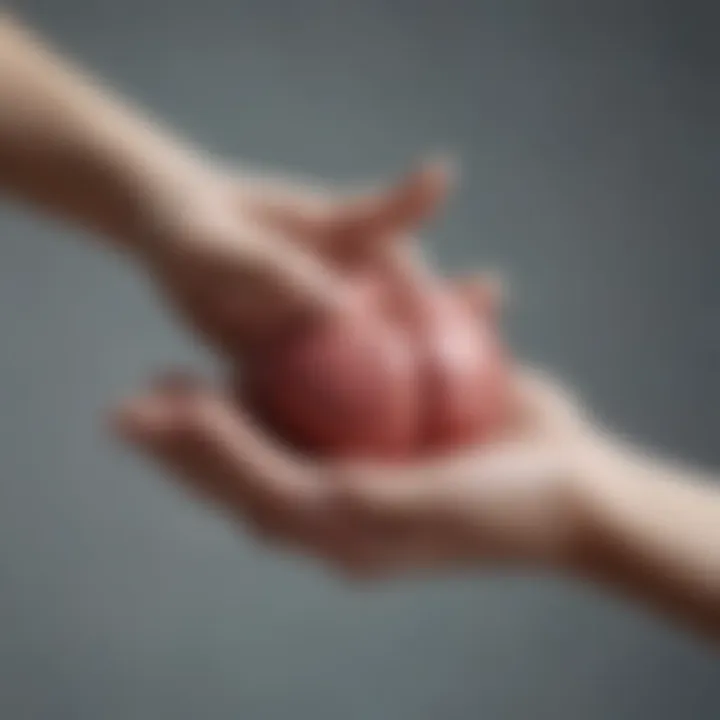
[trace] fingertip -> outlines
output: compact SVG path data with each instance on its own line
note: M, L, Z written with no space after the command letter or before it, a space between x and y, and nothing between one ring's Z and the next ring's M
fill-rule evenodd
M122 437L133 442L144 444L151 444L162 441L172 434L176 434L185 425L184 421L191 412L191 409L206 392L198 379L187 371L174 369L160 374L152 381L148 390L135 396L123 400L109 412L109 420L114 430Z
M454 154L446 151L436 151L424 158L418 165L416 172L419 178L430 186L447 190L458 183L460 178L460 162Z
M453 161L449 157L437 156L422 161L385 190L370 197L351 201L340 216L335 236L344 237L354 248L359 243L365 246L369 241L374 247L402 238L411 233L423 222L435 214L448 194L456 173Z
M456 290L459 297L474 313L481 316L494 315L499 315L506 307L509 294L507 281L505 275L498 271L490 270L461 279L456 282Z
M393 198L398 218L411 225L416 224L436 212L439 206L445 199L449 192L454 180L455 174L452 161L445 157L436 157L420 161L399 183Z
M124 439L133 443L145 445L151 444L165 433L168 425L168 414L165 407L153 397L148 395L123 401L120 405L111 411L109 419L115 431Z

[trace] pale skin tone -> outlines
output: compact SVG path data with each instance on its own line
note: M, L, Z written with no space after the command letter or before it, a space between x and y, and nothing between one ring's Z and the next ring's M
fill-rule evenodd
M344 301L344 288L332 270L338 263L361 260L389 238L413 229L443 199L449 179L443 163L426 163L390 190L343 195L325 192L307 183L280 181L223 167L96 86L95 82L62 60L19 25L0 13L0 189L91 230L134 258L157 278L160 289L204 337L223 350L232 352L255 335L302 317L337 311Z
M311 553L358 577L381 577L474 564L505 563L569 573L634 597L716 637L720 636L720 493L707 476L624 446L605 432L561 386L535 372L516 370L512 421L498 442L420 465L333 464L295 455L260 430L235 400L191 377L165 376L117 412L117 426L128 440L173 471L191 489L243 520L268 540ZM322 314L341 312L345 301L344 268L352 262L393 262L407 257L392 240L413 231L436 207L447 190L447 173L437 164L427 165L390 190L353 196L324 192L301 183L290 185L224 169L108 94L8 18L0 15L0 189L88 230L132 257L191 326L225 356L239 360L249 342L288 323L321 321ZM493 293L482 283L462 288L468 302L484 304Z

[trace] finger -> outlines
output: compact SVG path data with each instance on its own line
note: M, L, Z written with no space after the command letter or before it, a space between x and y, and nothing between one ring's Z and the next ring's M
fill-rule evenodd
M340 195L339 189L321 188L316 183L307 180L271 177L261 180L244 180L239 196L241 200L243 213L249 208L260 224L267 223L280 232L308 241L312 244L321 234L326 233Z
M385 247L377 265L376 273L381 279L386 290L387 303L391 312L412 325L426 316L427 303L437 285L437 279L417 243L406 242L401 244L391 244Z
M401 246L390 249L399 251L382 266L381 271L386 279L394 309L412 322L425 323L429 310L433 305L428 303L439 290L443 292L441 283L420 253L411 254L406 252L407 248ZM499 273L484 272L451 281L451 291L460 302L474 317L484 320L498 317L505 297L505 285Z
M407 175L396 187L377 199L375 207L366 208L365 214L361 213L357 219L368 224L379 232L383 231L388 234L404 234L413 230L422 222L432 216L446 199L455 176L456 172L449 159L437 159L423 162L418 168Z
M279 321L287 321L332 313L343 307L347 300L348 292L346 286L333 270L315 256L283 236L275 236L259 229L252 243L248 265L252 279L248 286L246 295L257 289L258 304L264 301L263 308L266 313L277 314Z
M508 295L507 284L504 278L498 271L487 271L454 280L456 296L478 317L487 317L488 314L497 315L506 303Z
M223 397L203 387L197 387L182 396L156 389L125 407L120 417L120 427L131 440L168 464L187 468L194 481L202 485L210 484L210 490L242 509L262 504L290 506L314 499L316 488L311 470L299 460L294 459L278 445L261 435L252 422ZM155 415L148 417L148 407L154 408Z
M253 512L251 520L256 534L273 543L324 557L335 565L366 566L369 552L367 548L367 533L349 523L346 516L337 512L329 492L325 499L299 513L295 507L289 511L266 505L258 508ZM241 406L252 408L254 416L262 418L262 406L254 401L252 384L242 383L242 378L238 377L235 382L234 393ZM303 447L291 446L294 452L303 452ZM331 483L332 478L326 480Z
M370 556L364 539L339 516L327 511L332 508L325 500L321 483L313 484L309 477L300 477L308 468L288 467L289 458L272 447L257 451L251 447L262 440L247 438L247 432L258 433L239 426L235 411L222 406L217 396L197 382L177 378L161 380L151 391L127 404L117 417L122 433L181 479L191 491L245 521L262 540L324 557L336 565L365 566ZM274 453L269 460L264 456L269 452Z
M183 285L183 293L198 307L205 307L219 327L228 329L235 328L240 335L250 337L274 332L284 326L298 324L339 311L347 301L347 287L330 267L298 245L263 228L246 226L240 231L214 241L205 256L200 257L190 270L190 282Z
M340 190L309 190L299 184L271 183L260 186L260 192L255 193L254 211L259 220L271 223L274 228L289 235L302 238L332 257L348 260L370 252L392 238L399 238L411 231L435 212L448 194L455 172L450 162L444 159L436 159L424 163L392 187L382 191L357 195L345 200L340 199Z
M185 395L193 393L198 381L189 382L173 378L162 378L154 383L153 388L142 395L125 402L114 414L114 424L120 435L172 472L176 479L180 480L186 488L202 499L214 502L225 508L233 507L236 502L234 490L230 485L219 481L214 472L203 458L192 436L186 432L188 425L185 415Z
M359 254L371 253L389 240L401 238L415 230L420 224L435 213L448 194L453 173L449 162L438 160L423 164L391 189L369 196L353 199L338 209L330 222L329 233L330 251L350 257Z

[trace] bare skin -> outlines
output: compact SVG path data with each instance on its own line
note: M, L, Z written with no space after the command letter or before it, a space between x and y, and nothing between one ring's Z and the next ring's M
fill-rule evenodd
M310 553L346 574L373 579L452 568L506 564L522 568L571 574L643 603L717 639L720 635L720 493L708 476L627 447L602 430L562 386L535 371L516 370L514 416L502 441L422 465L330 464L296 456L261 433L248 415L227 397L190 377L164 377L119 412L118 427L127 439L169 469L196 494L215 503L274 544Z
M344 301L344 286L337 274L338 262L361 259L382 246L386 240L412 230L438 206L447 191L449 177L444 163L427 163L389 190L350 195L325 191L305 182L290 182L229 170L172 135L169 131L114 96L49 49L11 18L0 13L0 190L93 232L135 258L143 269L149 271L183 316L217 347L234 352L254 335L298 319L336 310Z
M531 371L516 371L514 418L501 442L418 466L339 466L293 455L263 434L231 398L191 378L165 377L118 412L118 426L127 439L168 467L192 489L253 526L263 537L316 555L347 572L372 577L471 564L510 563L571 573L641 600L717 637L720 633L720 492L699 472L656 459L623 445L600 430L560 385ZM387 241L413 231L438 205L447 190L448 174L438 165L426 166L387 191L348 196L229 171L101 88L8 17L0 14L0 187L13 196L88 230L135 259L193 328L218 349L236 359L255 336L289 323L339 310L344 302L343 263L369 258L375 250L393 263L402 253L386 257Z

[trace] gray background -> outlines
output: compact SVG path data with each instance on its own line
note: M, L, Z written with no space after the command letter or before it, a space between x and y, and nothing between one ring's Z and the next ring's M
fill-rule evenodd
M443 265L489 264L506 270L517 290L508 329L519 348L578 386L608 422L639 441L708 464L718 464L720 404L719 161L718 24L711 2L332 0L37 0L16 3L34 23L93 70L217 153L326 178L371 180L398 171L428 147L455 150L466 162L465 181L446 218L432 232ZM414 720L444 718L589 720L635 718L708 720L720 717L720 665L704 646L649 616L582 587L525 578L479 576L359 591L342 586L309 563L274 557L185 497L110 441L98 419L109 402L168 361L205 362L127 267L77 241L73 233L16 209L2 208L0 280L0 458L0 714L3 718L126 719Z

